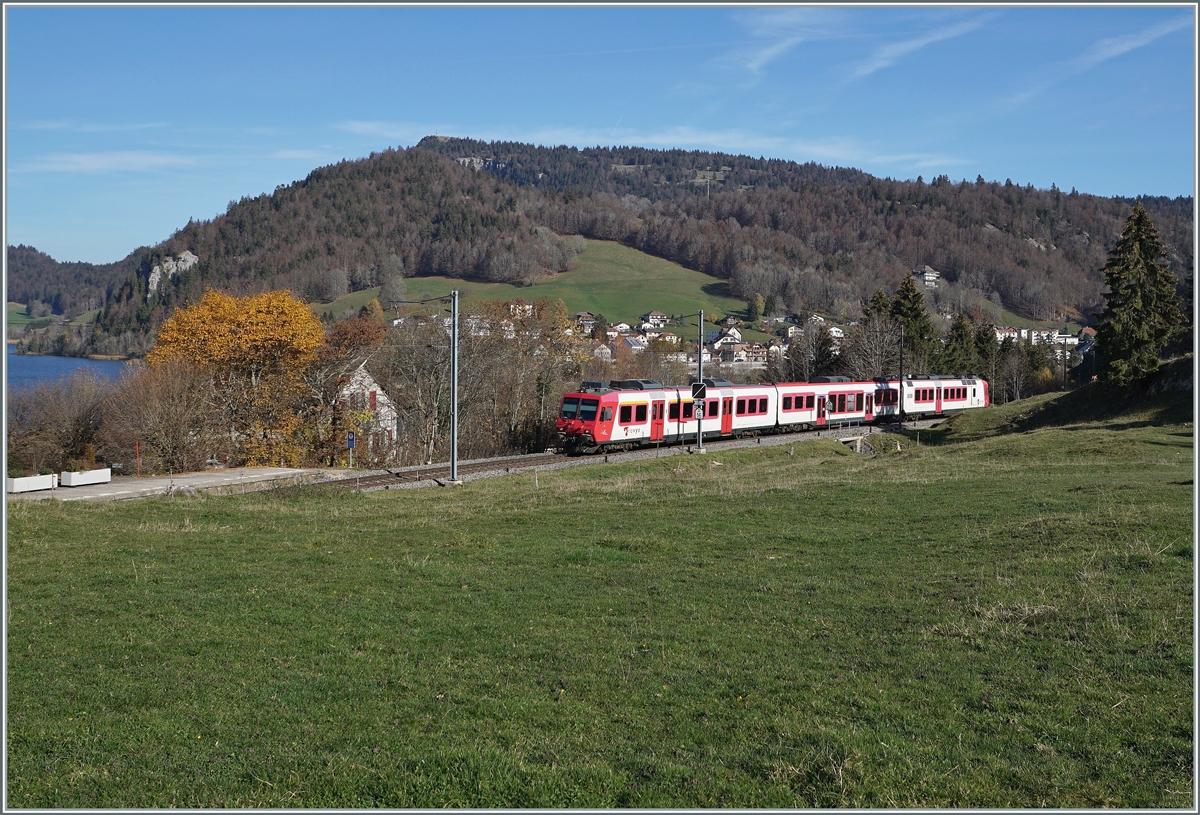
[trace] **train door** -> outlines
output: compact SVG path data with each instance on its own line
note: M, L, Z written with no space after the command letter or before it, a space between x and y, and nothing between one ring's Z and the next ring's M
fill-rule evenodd
M870 392L865 395L865 410L864 421L869 422L873 420L873 396Z
M939 415L943 414L942 396L943 388L937 387L935 395L935 413Z
M734 399L730 396L722 399L721 434L731 434L733 429L732 427L733 417L733 407Z
M650 441L662 440L664 436L665 408L665 401L661 400L656 400L651 403L651 414Z
M818 394L816 403L817 413L817 418L816 420L817 426L822 426L827 423L826 416L826 396Z

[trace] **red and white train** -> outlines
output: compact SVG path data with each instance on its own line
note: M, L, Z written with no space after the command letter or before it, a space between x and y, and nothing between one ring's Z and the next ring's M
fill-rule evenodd
M571 454L621 450L661 443L682 443L695 440L699 428L705 440L821 428L833 425L946 416L991 404L987 380L974 376L958 377L926 375L896 379L854 381L846 377L824 377L805 382L734 385L725 379L703 379L707 392L704 400L693 400L691 387L670 387L653 380L614 380L606 386L600 381L584 381L580 390L564 394L555 428L562 447Z

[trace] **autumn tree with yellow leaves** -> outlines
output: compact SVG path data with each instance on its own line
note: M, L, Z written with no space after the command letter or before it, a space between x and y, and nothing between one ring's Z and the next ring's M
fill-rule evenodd
M303 434L307 393L302 376L324 338L323 326L308 306L285 290L238 297L209 290L196 304L178 310L162 324L146 363L153 367L169 360L183 359L203 369L213 378L214 410L223 432L228 433L241 464L298 466L307 450Z

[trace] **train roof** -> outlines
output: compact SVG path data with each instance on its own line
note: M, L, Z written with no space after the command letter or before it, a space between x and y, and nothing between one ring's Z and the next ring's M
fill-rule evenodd
M627 380L613 380L609 382L609 388L613 390L656 390L665 388L661 382L653 380L629 379Z

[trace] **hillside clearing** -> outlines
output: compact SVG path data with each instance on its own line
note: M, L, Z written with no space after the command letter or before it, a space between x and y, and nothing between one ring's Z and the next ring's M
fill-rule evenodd
M572 314L582 311L604 314L612 324L623 321L635 326L640 316L656 309L669 314L693 314L703 307L709 320L745 312L745 303L727 295L725 282L614 242L589 240L574 269L529 287L503 283L484 283L440 277L418 277L406 279L406 298L412 301L447 295L457 287L463 298L463 307L468 309L488 300L537 299L562 299ZM329 304L313 304L317 314L329 312L336 316L349 308L358 309L379 295L377 287L349 294ZM683 332L689 324L693 329L685 338L694 339L695 321L683 320ZM769 336L753 330L750 334L760 342Z

